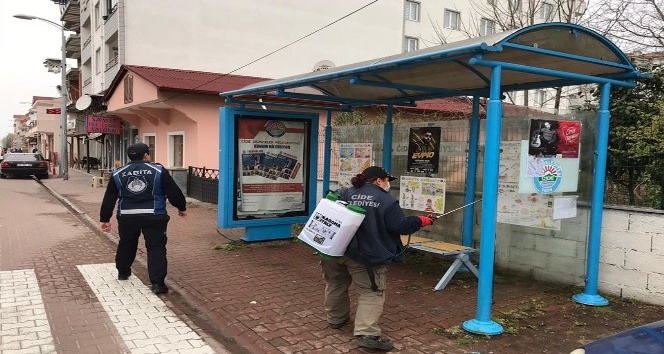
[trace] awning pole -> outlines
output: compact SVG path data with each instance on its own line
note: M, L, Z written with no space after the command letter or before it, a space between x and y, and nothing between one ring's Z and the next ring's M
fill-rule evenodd
M480 257L477 308L477 318L463 322L463 328L469 332L487 335L497 335L503 333L503 327L491 319L491 309L493 285L493 277L497 204L498 177L499 167L502 111L501 89L501 66L493 66L491 70L490 98L487 109L486 137L484 157L482 214L481 221L480 246L479 257Z
M393 105L389 104L387 107L386 117L386 121L384 127L383 146L383 150L382 167L388 171L392 173L391 168L392 141L393 125Z
M592 201L589 230L587 258L587 265L586 284L583 293L574 295L572 299L576 302L588 305L597 306L605 306L609 304L608 300L598 294L598 277L601 239L601 231L603 207L607 156L610 119L609 102L611 85L607 83L602 85L600 101L600 109L598 113L598 120L595 167L593 178L593 184Z
M332 117L332 112L328 109L324 136L325 141L324 144L324 155L323 178L323 182L322 197L324 198L330 186L331 154L331 145L332 125L331 121Z
M469 205L464 210L462 230L462 245L468 247L472 247L473 240L474 212L474 204L472 204L475 198L477 171L478 151L480 126L479 107L479 96L473 96L473 112L471 117L467 157L466 182L464 201L464 205Z

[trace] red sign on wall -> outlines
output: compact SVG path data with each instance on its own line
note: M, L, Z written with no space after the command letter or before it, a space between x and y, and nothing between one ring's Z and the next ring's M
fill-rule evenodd
M46 109L46 113L49 114L59 114L61 113L61 109L57 108L53 109Z
M115 116L97 116L89 115L86 120L87 126L87 133L97 133L106 134L117 135L121 134L122 122L120 118Z

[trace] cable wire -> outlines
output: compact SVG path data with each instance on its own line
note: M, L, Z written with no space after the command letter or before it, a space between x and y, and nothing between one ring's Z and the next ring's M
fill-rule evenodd
M190 89L191 90L195 90L200 88L222 78L253 64L270 56L292 45L317 33L328 27L333 25L374 4L379 0L374 0L365 5L313 31L275 50L252 61L228 72L223 74L222 75L197 86ZM165 102L181 96L187 92L184 92L158 102Z

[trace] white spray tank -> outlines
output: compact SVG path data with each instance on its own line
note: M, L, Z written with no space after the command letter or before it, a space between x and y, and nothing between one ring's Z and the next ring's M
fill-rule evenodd
M365 217L366 210L364 208L350 204L340 200L338 195L333 192L329 192L324 199L321 200L299 235L298 239L317 250L324 255L336 257L343 255L348 245Z

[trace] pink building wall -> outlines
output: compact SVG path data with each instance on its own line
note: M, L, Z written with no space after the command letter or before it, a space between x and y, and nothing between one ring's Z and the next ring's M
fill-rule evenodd
M147 135L155 135L155 161L162 164L168 168L172 168L171 161L168 157L172 153L169 144L169 134L178 133L184 135L184 167L190 166L203 167L218 169L219 137L219 109L223 102L219 96L159 91L157 87L136 75L129 73L133 78L133 100L129 103L124 103L125 87L124 77L108 101L108 112L118 116L138 128L140 141L144 141Z

